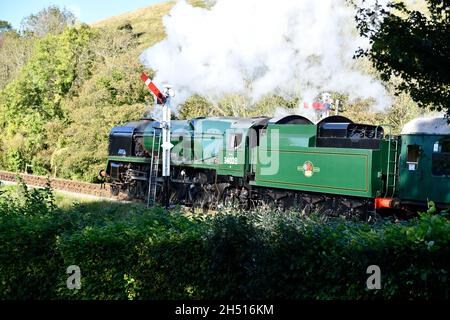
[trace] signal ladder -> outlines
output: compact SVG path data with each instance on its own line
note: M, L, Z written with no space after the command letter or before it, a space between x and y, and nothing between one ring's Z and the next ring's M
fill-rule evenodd
M157 185L158 172L159 168L160 154L162 134L161 136L161 130L158 129L159 133L157 138L157 132L156 128L154 128L152 144L151 153L151 160L149 176L148 195L147 203L147 207L154 206L156 201ZM155 153L155 146L157 150Z

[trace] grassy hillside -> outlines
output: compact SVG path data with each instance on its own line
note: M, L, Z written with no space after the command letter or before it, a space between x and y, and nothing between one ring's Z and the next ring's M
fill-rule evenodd
M108 18L91 24L92 27L99 28L116 29L124 24L129 23L137 34L142 34L140 37L140 44L139 49L144 49L165 38L165 34L163 26L162 19L165 15L169 13L170 9L175 5L176 1L169 1L160 4L156 4L151 6L142 8L137 10ZM206 6L204 0L192 0L187 2L195 6L204 7Z
M142 35L140 38L140 47L148 47L164 39L165 35L162 20L163 16L168 13L175 3L174 1L171 1L139 9L135 11L116 16L111 17L107 19L96 22L92 24L92 27L101 28L115 29L129 22L135 32Z

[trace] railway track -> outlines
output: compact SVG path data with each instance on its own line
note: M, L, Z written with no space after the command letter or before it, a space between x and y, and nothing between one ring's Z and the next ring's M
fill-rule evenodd
M97 184L81 182L69 180L45 177L46 176L40 176L25 174L0 171L0 181L17 182L17 177L21 178L25 184L31 187L45 187L49 181L51 187L55 190L65 191L75 193L111 199L120 200L119 197L112 196L110 192L109 187L104 184Z

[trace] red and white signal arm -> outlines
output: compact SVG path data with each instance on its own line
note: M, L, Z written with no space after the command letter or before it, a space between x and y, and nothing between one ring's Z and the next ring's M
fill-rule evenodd
M151 92L156 96L158 104L160 104L165 105L165 104L167 100L166 96L161 92L151 80L145 73L141 73L141 78L145 83Z

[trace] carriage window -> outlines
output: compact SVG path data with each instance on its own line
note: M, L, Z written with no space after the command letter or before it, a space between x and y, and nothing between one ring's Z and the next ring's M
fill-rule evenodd
M237 148L241 145L242 141L242 133L233 133L229 135L228 146L228 150L233 150Z
M432 174L436 176L450 176L450 139L445 139L435 143L433 148L432 163Z
M408 170L413 171L417 170L418 166L419 158L419 146L417 145L408 145L407 148L407 161Z

